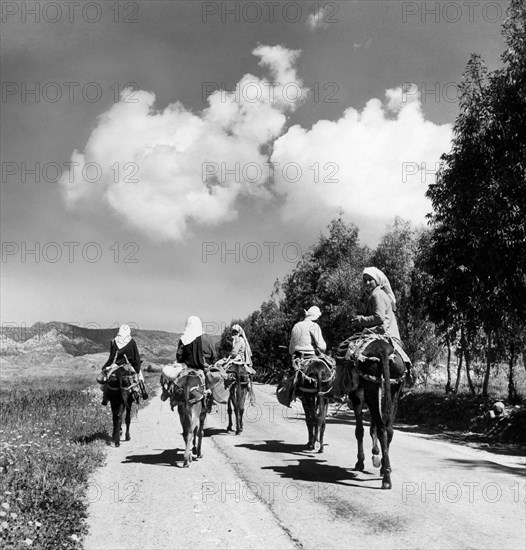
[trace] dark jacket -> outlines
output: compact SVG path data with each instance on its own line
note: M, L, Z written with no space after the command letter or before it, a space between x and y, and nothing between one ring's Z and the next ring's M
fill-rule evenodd
M201 336L202 342L203 355L205 362L209 365L213 365L217 360L217 354L214 342L212 337L209 334L205 333Z
M190 368L206 371L207 366L203 352L203 345L202 336L198 336L197 338L185 346L180 340L176 354L176 358L179 363L184 363Z
M137 373L140 371L141 362L139 352L135 341L133 338L122 348L120 350L113 339L110 346L110 355L107 361L102 368L109 367L114 361L116 365L123 365L129 362Z

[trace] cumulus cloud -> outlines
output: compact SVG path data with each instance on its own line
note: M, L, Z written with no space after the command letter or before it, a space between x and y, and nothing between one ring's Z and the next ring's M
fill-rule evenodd
M184 236L190 220L207 225L213 225L236 218L236 198L243 194L262 196L268 195L262 170L269 159L261 149L282 133L286 122L286 113L297 108L298 102L288 100L283 87L292 82L302 90L302 82L297 78L294 63L300 53L280 46L258 46L252 53L260 58L259 64L270 72L270 78L260 78L247 74L239 81L236 92L214 91L208 98L208 107L198 114L193 113L176 101L161 111L155 111L155 95L147 90L130 95L128 90L123 91L120 101L100 117L98 125L92 133L83 152L74 151L71 158L71 169L63 175L61 182L64 198L69 206L105 201L129 223L159 240L177 240Z
M425 221L425 214L432 209L425 195L428 185L434 181L434 172L441 154L450 148L452 129L450 124L438 125L424 119L419 98L415 96L409 101L400 88L386 90L385 102L375 98L369 100L361 112L349 107L340 119L335 121L319 120L310 130L295 125L275 141L271 160L277 167L275 188L284 198L283 215L287 220L306 219L320 209L337 210L341 208L350 216L388 222L397 214L418 223Z
M239 80L235 93L216 90L209 95L207 108L195 114L176 101L160 111L155 109L155 95L149 91L123 92L121 100L100 117L83 151L74 151L71 157L72 169L61 178L62 193L69 206L106 203L121 219L157 240L180 240L187 234L190 223L213 226L235 219L237 201L243 195L270 202L276 194L282 199L281 210L284 220L294 220L320 212L342 210L351 216L385 224L396 215L421 223L431 207L424 195L433 178L433 171L442 152L449 150L452 134L451 124L437 125L425 119L418 94L409 94L398 88L386 90L384 100L371 98L360 112L350 106L337 121L320 120L309 130L297 125L287 128L287 115L301 104L290 100L290 83L300 89L300 98L307 95L294 66L300 52L282 47L260 45L252 51L268 78L246 74Z

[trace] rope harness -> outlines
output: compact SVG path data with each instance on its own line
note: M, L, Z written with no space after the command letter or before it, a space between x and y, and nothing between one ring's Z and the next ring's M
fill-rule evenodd
M201 379L200 373L193 369L185 368L175 380L167 381L161 378L161 384L163 391L167 393L170 398L170 404L173 411L177 404L186 402L192 406L205 398L206 383L204 382L188 387L183 385L182 383L186 378L188 376L195 376ZM201 392L201 395L197 395L194 397L190 397L191 393Z
M366 362L382 362L379 357L363 354L370 344L379 340L388 344L393 348L393 352L389 356L389 361L394 361L399 347L390 335L375 333L369 329L365 328L362 333L355 334L345 340L339 345L336 356L338 363L350 370L356 369L360 378L379 384L382 384L383 376L375 376L363 372L363 367ZM392 385L400 384L402 377L396 378L389 378Z
M327 356L316 356L303 359L297 358L293 360L295 371L293 383L293 399L297 392L310 394L315 393L320 396L330 393L335 377L334 365L334 360ZM328 389L321 391L318 387L318 377L319 371L313 372L312 366L323 364L323 374L320 378L321 385Z

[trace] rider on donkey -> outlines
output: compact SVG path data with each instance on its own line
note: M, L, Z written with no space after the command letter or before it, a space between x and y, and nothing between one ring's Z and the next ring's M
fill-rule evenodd
M196 316L190 316L187 320L184 330L179 342L176 357L177 363L172 367L164 367L170 370L168 376L172 381L176 380L186 367L195 371L201 380L202 387L207 389L203 393L207 394L211 393L208 387L208 381L205 375L209 367L205 359L213 360L215 353L213 344L208 336L203 333L202 320ZM164 400L168 398L167 388L164 388L163 395L160 399ZM211 409L211 395L208 399L209 402L207 409ZM162 371L164 376L165 370Z
M305 316L303 320L295 324L292 330L289 348L289 353L292 355L293 359L298 358L303 359L315 356L316 349L324 353L327 347L320 328L316 321L321 316L321 312L318 306L312 306L306 311L304 310Z
M231 333L233 338L232 345L232 350L228 358L228 363L242 363L249 375L253 375L257 373L252 366L252 353L250 345L243 329L239 324L234 324L231 329Z
M110 354L108 360L102 367L102 373L107 379L108 368L112 365L121 366L130 364L138 375L139 379L139 383L143 399L148 397L144 384L144 379L140 368L141 362L139 353L136 342L131 335L131 328L126 324L121 326L117 335L112 341L110 345ZM106 406L108 402L108 387L106 383L103 386L103 396L102 405Z
M400 336L397 321L395 316L396 306L396 299L388 279L384 273L379 269L375 267L369 267L364 269L363 274L363 283L365 292L367 299L364 315L360 315L352 319L353 326L359 330L363 328L367 328L376 333L381 334L385 334L391 337L395 349L400 355L406 366L406 376L409 383L412 384L412 379L411 362L404 349Z

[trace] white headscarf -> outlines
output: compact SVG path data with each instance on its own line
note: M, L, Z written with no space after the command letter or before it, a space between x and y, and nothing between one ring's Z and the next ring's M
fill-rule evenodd
M250 345L246 337L246 335L243 329L240 325L236 324L232 326L231 330L236 330L239 334L238 338L239 337L241 337L245 342L245 355L244 360L248 365L252 365L252 353Z
M305 320L309 319L315 321L321 316L321 312L318 306L311 306L308 310L304 310L305 314Z
M115 338L115 342L118 348L121 349L129 343L131 339L131 329L126 323L119 328L119 332Z
M368 275L374 279L377 284L387 295L390 299L393 311L396 311L396 298L393 292L389 281L385 274L382 271L375 267L369 267L364 269L363 274Z
M201 336L203 333L202 323L200 318L196 316L190 316L187 320L185 327L184 332L180 339L184 345L190 344L192 342L199 336Z

